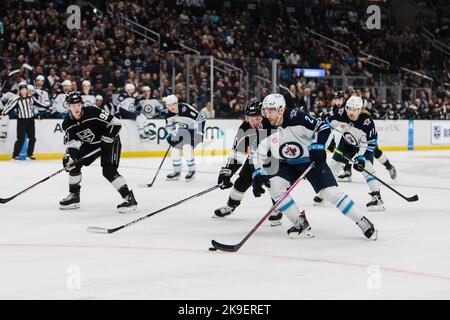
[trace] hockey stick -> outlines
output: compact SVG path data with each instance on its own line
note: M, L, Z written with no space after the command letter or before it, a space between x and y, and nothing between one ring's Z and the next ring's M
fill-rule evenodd
M26 192L40 184L46 181L64 171L65 171L65 168L63 168L39 181L27 188L16 194L15 195L8 198L0 198L0 204L3 204L8 202L12 200L18 196ZM97 153L102 149L99 148L79 159L75 161L74 162L71 166L72 167L73 167L80 163L87 158L92 156Z
M176 206L185 202L189 200L200 196L219 188L219 185L216 185L203 191L183 199L158 210L148 214L135 220L115 228L107 229L109 228L94 227L92 226L87 228L87 231L90 232L96 233L109 234L114 233L120 230L152 216L156 214Z
M171 148L171 145L169 145L169 147L166 152L161 162L153 179L150 184L141 184L137 186L141 187L146 187L151 188L154 183L164 162Z
M417 194L413 196L409 197L407 197L402 194L396 190L379 178L364 168L363 167L363 171L364 171L372 177L379 181L381 183L389 189L394 192L401 197L407 201L410 202L418 201L418 199L419 199ZM355 163L354 162L343 154L339 149L335 148L334 152L338 153L341 156L345 159L351 164Z
M291 186L275 204L271 208L260 220L255 226L238 244L232 245L223 244L218 242L214 240L211 241L213 247L219 250L229 252L234 252L238 251L251 236L259 227L272 213L278 206L290 193L297 185L300 181L304 179L310 170L314 167L314 163L312 163L295 182Z
M19 69L15 69L17 70L14 70L9 73L8 72L8 76L5 80L0 90L0 92L2 92L7 82L9 82L11 76L15 74L20 72L21 70Z

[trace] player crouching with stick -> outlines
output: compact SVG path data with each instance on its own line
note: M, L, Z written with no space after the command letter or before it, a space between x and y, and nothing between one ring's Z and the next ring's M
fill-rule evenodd
M132 192L128 187L125 180L117 171L120 159L121 145L119 134L121 127L120 121L108 112L97 107L84 107L80 92L75 91L67 94L66 103L68 104L69 114L63 122L62 127L66 134L66 153L63 159L63 165L69 173L69 196L60 201L60 210L77 209L80 207L80 183L82 179L81 166L89 166L100 154L103 175L118 191L125 201L117 207L120 213L137 211L137 203ZM99 149L100 153L96 153L78 165L71 167L74 161L96 150Z

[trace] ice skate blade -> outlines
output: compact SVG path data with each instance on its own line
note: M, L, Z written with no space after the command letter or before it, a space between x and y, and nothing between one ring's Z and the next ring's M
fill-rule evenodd
M310 231L304 231L299 234L296 232L292 232L288 234L289 237L293 239L306 239L313 238L316 236Z
M179 176L178 177L172 178L166 178L166 181L177 181L181 178Z
M60 205L59 208L61 210L71 210L78 209L80 208L80 204L78 203L73 203L75 204L65 205Z
M340 182L350 182L353 180L350 178L337 178L337 181Z
M385 207L381 207L377 206L375 207L371 206L373 207L367 207L369 211L374 212L384 211L386 210Z
M137 206L133 206L129 207L125 207L127 208L123 207L118 209L119 213L123 214L126 213L138 212Z

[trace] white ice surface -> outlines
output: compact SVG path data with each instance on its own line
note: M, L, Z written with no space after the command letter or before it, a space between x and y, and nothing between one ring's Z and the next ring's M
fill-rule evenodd
M365 239L357 226L333 207L312 207L313 190L305 180L294 191L295 198L306 213L317 238L293 240L287 237L288 219L279 228L272 228L265 223L238 253L208 252L211 239L230 244L239 242L267 211L271 204L267 194L259 199L254 198L250 190L234 215L223 220L211 219L212 211L226 202L230 190L217 190L151 217L114 234L93 234L86 231L87 226L113 227L123 224L214 185L221 160L198 165L197 179L189 183L164 181L171 162L166 163L152 189L137 188L137 184L151 181L161 158L122 159L120 171L132 186L140 206L140 212L126 215L117 213L115 207L122 199L102 176L98 161L83 171L81 210L59 211L57 202L67 195L67 174L63 173L8 203L0 205L0 299L239 299L378 299L423 298L450 299L450 151L387 152L398 171L398 182L393 185L406 195L419 194L419 202L408 203L386 188L381 188L387 211L372 213L363 208L369 199L368 190L360 174L354 173L355 182L340 185L363 209L379 230L379 240L374 242ZM8 197L60 168L60 161L39 161L35 162L0 162L0 197ZM387 171L377 162L376 167L380 177L390 182ZM370 273L379 267L380 273ZM77 290L77 273L80 286Z

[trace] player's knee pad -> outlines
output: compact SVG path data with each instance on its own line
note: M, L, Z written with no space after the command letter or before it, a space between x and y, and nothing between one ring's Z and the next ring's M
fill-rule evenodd
M102 173L105 178L110 182L112 182L119 176L120 176L118 172L117 173L117 168L113 166L106 166L102 167Z

